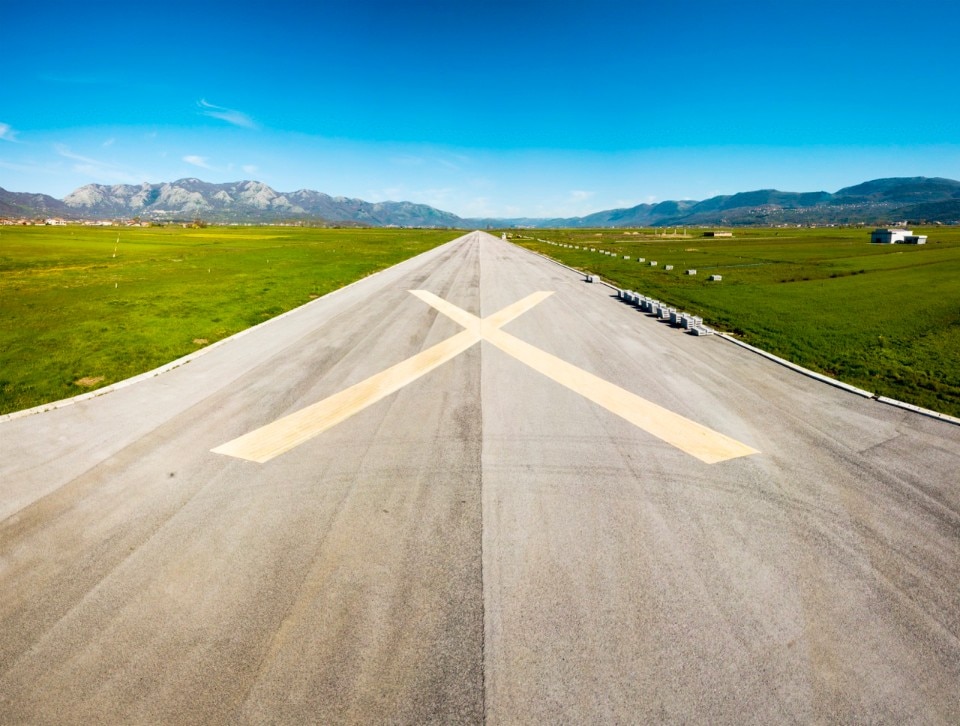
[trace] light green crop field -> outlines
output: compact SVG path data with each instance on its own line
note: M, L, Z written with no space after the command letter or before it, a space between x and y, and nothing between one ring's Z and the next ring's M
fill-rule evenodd
M343 286L457 237L456 231L357 229L338 230L283 227L162 228L14 227L0 227L0 415L82 393L152 369Z
M704 238L701 230L689 230L686 237L661 230L572 230L511 232L513 241L585 271L594 272L617 286L654 297L693 314L702 315L706 324L737 335L743 340L806 367L827 374L870 391L960 417L960 227L913 229L929 237L927 245L874 245L869 243L869 229L735 229L733 238ZM590 252L590 248L616 252L616 257ZM538 240L582 247L572 250ZM711 274L722 275L722 282L707 281ZM683 274L687 269L697 269L696 277Z

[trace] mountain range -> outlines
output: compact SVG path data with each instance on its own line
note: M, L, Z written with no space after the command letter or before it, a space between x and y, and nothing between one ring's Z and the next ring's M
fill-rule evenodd
M292 192L278 192L260 181L211 184L192 177L168 183L132 185L84 185L61 200L42 194L10 192L0 188L0 217L16 218L59 217L70 219L137 219L166 221L202 219L207 222L252 222L307 221L337 225L472 228L495 227L634 227L655 226L817 224L887 224L897 221L953 223L960 221L960 182L943 178L912 177L879 179L841 189L833 194L824 191L796 193L768 189L717 196L701 201L677 200L602 211L581 217L560 218L468 219L422 204L393 201L374 203L303 189Z
M60 200L41 194L17 194L0 189L0 216L58 216L66 218L109 219L138 217L144 220L163 221L200 219L209 222L274 222L284 220L309 220L337 224L358 224L372 226L435 227L459 227L463 221L457 216L426 205L407 202L391 202L373 203L345 197L334 197L320 192L303 189L283 194L258 181L243 181L221 184L208 183L195 178L186 178L170 183L131 185L111 185L89 184L79 188Z

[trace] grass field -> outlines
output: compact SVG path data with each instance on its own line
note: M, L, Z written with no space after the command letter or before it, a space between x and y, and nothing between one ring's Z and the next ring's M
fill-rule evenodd
M410 230L336 230L274 227L185 229L181 228L97 228L67 227L0 227L0 414L75 395L147 371L456 237L458 232Z
M960 228L938 227L914 231L930 236L927 246L869 244L869 229L735 229L733 238L704 238L701 231L688 230L688 236L657 236L657 231L566 230L513 233L512 240L577 268L596 273L620 287L651 295L686 311L703 316L706 324L735 334L750 343L809 368L880 394L960 417ZM722 282L709 282L710 274L722 274ZM538 240L581 247L574 250ZM684 275L686 269L697 269L697 276ZM614 251L616 256L602 255L599 250Z

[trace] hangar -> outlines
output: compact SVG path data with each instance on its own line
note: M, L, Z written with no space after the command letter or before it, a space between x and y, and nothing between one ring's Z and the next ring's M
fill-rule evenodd
M912 230L900 229L876 229L871 234L871 242L879 244L925 244L927 240L927 235L913 235Z

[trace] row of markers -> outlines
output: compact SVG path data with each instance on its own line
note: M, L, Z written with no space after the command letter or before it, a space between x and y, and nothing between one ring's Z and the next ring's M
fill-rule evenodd
M685 330L691 334L697 336L711 335L715 331L704 325L701 317L681 312L658 301L630 290L618 290L618 296L623 302L637 306L641 311L669 323L671 326Z
M575 249L593 252L599 252L605 255L616 257L617 254L608 250L598 250L595 248L590 248L554 242L553 241L538 239L537 241L559 247L570 249ZM636 262L645 263L652 267L659 266L657 261L648 261L644 258L638 257ZM694 276L698 273L696 269L686 270L684 274ZM662 268L668 272L674 269L674 265L666 265ZM709 279L718 281L722 278L718 275L712 275ZM631 260L630 256L624 255L623 260Z
M713 335L714 331L703 324L702 318L681 312L658 301L630 290L618 290L618 296L623 302L637 306L641 311L655 317L659 320L667 321L671 326L683 329L695 336ZM582 249L596 253L597 249L559 243L547 240L538 239L539 242L570 249ZM586 282L595 282L596 276L588 274L586 278ZM599 250L602 254L616 256L612 251ZM685 274L690 275L696 275L696 270L687 270ZM665 265L664 270L673 270L673 265ZM650 261L649 266L657 266L657 261ZM720 275L715 275L711 279L721 280ZM637 258L639 262L646 262L645 258ZM623 259L629 260L631 257L624 255Z

